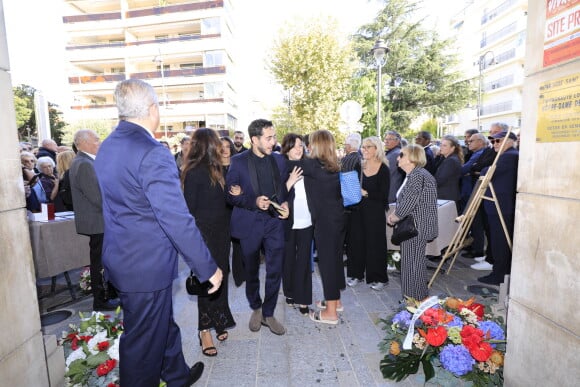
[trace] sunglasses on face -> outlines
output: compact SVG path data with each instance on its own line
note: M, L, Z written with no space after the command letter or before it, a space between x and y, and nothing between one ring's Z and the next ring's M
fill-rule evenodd
M493 139L489 141L493 144L501 143L503 140L503 138L499 139Z
M404 153L402 152L400 152L398 156L399 158L403 158L404 157Z

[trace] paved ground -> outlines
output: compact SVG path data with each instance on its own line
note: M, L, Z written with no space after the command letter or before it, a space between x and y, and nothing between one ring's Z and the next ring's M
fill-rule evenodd
M294 309L286 306L282 292L279 297L276 316L287 328L287 335L277 337L264 327L257 333L249 331L248 324L251 311L248 306L243 287L237 289L230 280L230 296L231 308L238 326L230 332L230 338L222 344L214 339L219 353L217 357L210 358L202 355L196 334L197 320L196 297L187 295L184 288L184 281L189 271L182 261L180 267L180 278L174 282L174 306L176 319L181 328L185 358L191 364L202 359L206 367L203 377L196 385L203 386L392 386L423 386L423 375L416 375L398 383L383 379L378 365L383 355L377 346L383 337L381 320L398 308L397 302L401 299L399 274L391 272L388 286L378 292L363 284L345 290L342 294L342 300L345 310L340 316L340 323L336 326L314 323ZM466 299L481 289L489 296L497 296L497 287L479 287L476 278L487 273L470 269L473 260L459 257L449 275L439 274L431 290L431 295L451 295ZM62 322L44 327L45 333L59 335L70 323L78 320L78 311L90 311L93 299L89 297L64 307L74 313L70 318ZM68 292L64 292L55 297L41 300L41 313L56 302L62 302L69 297ZM313 277L314 301L322 298L322 288L319 275L316 270ZM73 272L70 277L78 283L78 272ZM59 279L59 283L64 284L64 279Z

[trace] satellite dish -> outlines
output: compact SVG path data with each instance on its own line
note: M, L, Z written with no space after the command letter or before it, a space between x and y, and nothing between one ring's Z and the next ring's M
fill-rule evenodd
M340 116L343 121L350 125L357 123L360 119L362 115L362 106L357 102L353 100L347 100L341 105L340 110Z

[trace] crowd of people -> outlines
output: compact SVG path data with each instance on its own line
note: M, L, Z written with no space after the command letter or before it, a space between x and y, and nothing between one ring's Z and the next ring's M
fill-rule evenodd
M41 203L54 203L60 210L74 210L77 233L90 236L91 274L95 310L108 310L123 306L125 330L120 343L122 385L155 385L161 377L169 386L192 385L204 371L202 362L188 368L181 350L181 337L172 312L172 281L177 277L177 256L182 257L200 281L208 283L208 295L197 296L199 342L203 356L219 355L213 340L225 341L236 322L229 307L228 282L230 270L236 287L245 283L245 293L252 312L248 323L249 331L257 332L263 325L276 335L285 335L286 327L274 316L281 287L287 304L318 324L336 325L343 310L340 291L365 284L375 291L381 291L388 282L386 225L393 225L412 214L419 234L401 243L401 303L407 298L422 300L429 296L425 250L427 243L438 237L437 199L454 201L459 213L464 211L480 176L485 175L497 157L492 183L500 208L488 201L477 210L470 232L471 243L463 255L474 259L473 269L491 272L478 280L497 286L510 271L511 253L507 237L513 234L517 163L516 136L508 131L507 124L493 123L489 138L475 130L466 131L464 147L456 137L447 134L435 145L430 132L419 132L411 145L396 131L387 131L384 138L347 134L342 154L331 131L321 129L308 134L288 133L278 144L274 123L260 118L249 123L247 149L243 132L237 130L232 138L219 136L214 129L200 128L181 140L181 150L172 156L167 143L156 141L152 134L159 125L158 97L148 83L130 79L119 84L114 92L120 120L116 130L101 144L97 134L87 129L75 133L74 150L60 149L53 140L44 140L35 155L29 143L21 143L21 158L28 210L38 211ZM339 174L355 170L359 179L362 200L349 208L343 206ZM312 279L314 250L323 288L323 299L313 300ZM261 291L260 264L265 266L265 283ZM126 158L126 149L131 149L132 157Z

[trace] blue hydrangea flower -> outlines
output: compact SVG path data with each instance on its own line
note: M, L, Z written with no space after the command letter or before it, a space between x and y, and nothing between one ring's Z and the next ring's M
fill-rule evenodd
M505 340L505 334L503 330L496 322L490 321L483 321L479 323L479 327L484 333L484 337L488 336L487 335L489 331L490 340ZM497 346L494 342L489 344L494 348Z
M475 361L469 352L467 348L462 345L455 345L449 344L443 348L439 355L439 359L443 367L443 368L457 376L462 376L472 371Z
M457 327L461 328L463 327L463 323L462 319L457 316L454 316L452 321L449 322L445 325L448 327Z
M406 310L403 310L395 315L392 320L392 323L395 324L399 325L401 327L408 328L410 324L410 320L412 316L411 313Z

